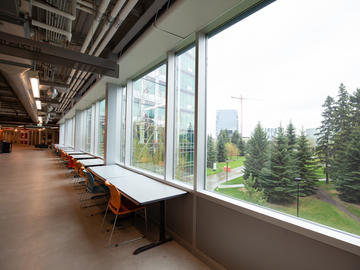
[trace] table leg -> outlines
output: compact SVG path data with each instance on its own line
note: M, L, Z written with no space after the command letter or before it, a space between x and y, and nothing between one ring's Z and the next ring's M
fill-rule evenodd
M135 255L152 248L163 244L167 242L172 240L172 238L166 238L165 233L165 201L161 201L160 204L160 223L159 236L159 240L157 241L141 247L137 249L132 253Z

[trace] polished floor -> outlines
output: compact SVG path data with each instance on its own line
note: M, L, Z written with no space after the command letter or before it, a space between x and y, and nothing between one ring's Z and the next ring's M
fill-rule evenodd
M143 239L117 247L108 247L106 240L107 234L100 231L101 215L90 216L89 212L79 207L79 194L68 181L69 170L61 166L57 157L49 150L36 150L32 147L15 146L11 154L0 154L0 270L27 269L69 269L158 269L209 269L206 265L177 243L172 241L135 256L131 253L138 247L148 243L148 239ZM118 232L115 237L126 238L126 232Z

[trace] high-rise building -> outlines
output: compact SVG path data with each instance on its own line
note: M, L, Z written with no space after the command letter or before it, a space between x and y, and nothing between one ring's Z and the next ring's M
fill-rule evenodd
M223 130L227 129L230 135L236 130L238 130L238 114L237 110L217 110L216 113L216 136L218 136L221 130Z

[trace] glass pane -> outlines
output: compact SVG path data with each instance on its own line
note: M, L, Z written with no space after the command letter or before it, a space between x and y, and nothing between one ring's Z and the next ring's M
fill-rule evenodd
M136 167L160 174L164 175L165 130L166 78L166 66L165 64L134 82L133 87L133 95L132 99L133 105L132 124L133 128L132 139L132 165Z
M360 128L360 78L358 74L360 67L360 45L358 21L360 2L347 0L341 1L279 0L208 39L207 102L207 168L206 189L260 205L351 233L360 235Z
M105 127L105 100L101 100L99 104L99 114L98 133L98 155L102 157L104 156L104 145Z
M120 162L123 163L125 162L125 123L126 105L126 87L124 87L122 88L121 101L121 114L120 133Z
M91 124L92 112L92 108L90 108L86 110L86 125L85 142L85 150L86 152L90 152L91 148Z
M175 171L174 173L175 179L191 184L193 183L194 163L194 133L195 111L195 49L194 47L176 57L175 97Z

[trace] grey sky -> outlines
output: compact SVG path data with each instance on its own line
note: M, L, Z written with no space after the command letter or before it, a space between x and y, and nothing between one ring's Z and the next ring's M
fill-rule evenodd
M231 96L242 96L250 99L244 100L243 107L244 114L243 118L244 136L249 136L253 130L257 122L261 122L263 127L278 127L280 123L285 127L291 119L297 129L318 127L321 120L322 105L328 95L336 97L341 81L351 93L360 86L360 0L344 0L340 1L330 0L279 0L210 39L208 43L208 111L207 118L208 132L215 135L216 109L240 109L240 102L231 98Z

